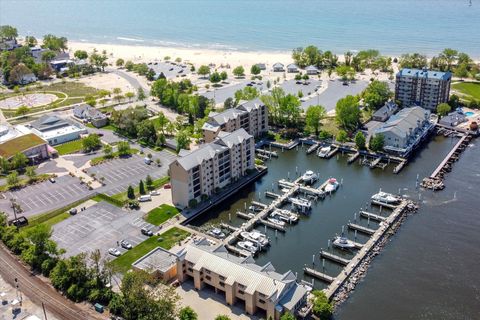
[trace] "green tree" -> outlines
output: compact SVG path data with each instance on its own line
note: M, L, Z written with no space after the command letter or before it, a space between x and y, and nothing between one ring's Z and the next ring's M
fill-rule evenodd
M209 80L214 84L215 84L219 83L222 79L219 73L215 71L216 72L213 72L210 76Z
M112 156L113 150L111 145L109 144L105 144L103 147L104 154L106 158L111 158Z
M10 164L8 160L3 157L0 157L0 169L3 174L8 173L8 172L10 169Z
M423 68L427 66L427 57L424 55L418 53L414 53L412 54L404 54L400 57L399 62L400 67L403 68L414 68L419 69Z
M18 32L16 28L12 26L8 25L1 25L0 28L0 39L3 40L12 40L18 37Z
M129 60L125 62L125 69L128 71L132 71L134 67L134 63L131 61Z
M12 171L7 177L7 184L10 186L16 186L19 182L18 172L16 171Z
M366 139L364 135L360 130L355 136L354 140L357 148L360 150L364 150L366 147Z
M361 94L363 100L365 105L371 110L376 110L383 106L393 95L393 94L390 90L387 82L377 81L379 80L373 80Z
M139 87L137 90L137 99L140 101L144 101L146 99L146 95L142 87Z
M336 72L338 76L343 80L341 81L346 81L350 79L354 79L355 75L355 71L354 68L345 65L341 65L336 68Z
M21 169L25 167L28 163L29 161L25 154L21 153L16 153L12 158L10 161L11 161L11 165L13 169Z
M370 139L369 147L370 149L371 150L375 152L382 151L384 146L384 137L382 134L378 134L376 135Z
M462 79L468 77L469 73L468 69L468 65L465 63L461 63L455 68L454 73L455 76L460 78Z
M74 54L74 57L78 59L83 60L88 58L88 53L86 51L82 50L76 50Z
M147 187L147 189L152 189L153 187L153 180L151 176L149 175L147 175L145 182L145 183Z
M287 312L281 316L280 319L281 320L296 320L296 317L289 312Z
M153 144L156 142L157 136L155 127L152 121L147 119L148 120L144 120L137 125L137 137L141 140L149 144Z
M261 73L261 70L259 66L255 64L256 65L252 65L250 71L251 74L253 75L257 75Z
M226 315L219 315L215 317L215 320L231 320L230 317L229 317Z
M222 71L220 74L221 80L224 81L228 79L228 75L226 71Z
M16 110L15 115L19 116L23 116L29 113L30 112L30 108L26 106L22 105L24 106L21 106Z
M234 95L235 97L235 105L237 105L238 104L240 100L244 100L249 101L254 99L258 97L259 96L259 92L255 87L251 87L247 86L242 89L236 91Z
M48 34L44 36L43 41L43 46L41 47L54 51L60 51L60 50L64 51L68 48L67 45L67 38L63 37L57 37L53 35L49 34Z
M156 72L151 68L149 68L149 69L145 75L148 81L154 81L156 76Z
M131 92L126 92L125 95L126 98L129 99L130 103L135 96L135 93Z
M31 69L26 66L25 64L21 63L16 65L11 69L9 76L8 81L14 84L19 84L23 83L25 76L26 76L32 73Z
M327 320L331 318L333 313L333 307L332 305L328 300L324 292L319 290L315 290L311 292L314 296L313 303L313 314L320 318L320 320Z
M35 173L35 168L36 167L30 166L26 168L25 174L29 179L31 181L35 181L37 176L36 171Z
M238 66L233 69L233 75L238 78L241 77L243 77L245 75L245 71L243 66Z
M106 61L107 61L108 57L107 58L106 54L98 54L97 52L93 52L90 56L89 59L91 64L95 66L98 69L104 71L106 66L108 65Z
M179 316L179 320L196 320L198 319L198 315L197 314L192 308L187 306L181 309L180 308Z
M197 73L205 78L206 78L207 75L210 74L210 68L208 66L204 65L203 65L199 67Z
M229 109L234 107L235 105L233 98L229 97L224 101L224 106L223 104L224 109Z
M455 62L457 59L458 55L458 51L450 48L447 48L443 50L439 57L445 61L447 65L447 70L450 71L452 70L452 67Z
M449 104L445 103L442 103L437 106L437 110L436 110L438 115L442 117L448 114L451 110L451 106Z
M339 131L336 136L336 140L341 143L345 143L347 141L348 137L348 136L347 132L343 130L339 130Z
M344 130L348 131L352 131L357 128L360 120L360 111L358 103L358 99L353 96L349 95L339 100L336 105L336 111L335 120Z
M312 105L314 106L309 106L306 112L305 119L305 120L307 127L314 131L316 136L320 135L319 134L319 130L321 123L321 121L325 118L326 114L326 111L324 107L320 105Z
M33 36L26 36L25 39L25 43L30 47L35 47L38 43L37 39Z
M143 180L140 180L139 185L139 192L141 195L145 195L146 193L144 184Z
M82 139L82 145L84 152L90 152L97 149L101 147L101 143L100 138L97 134L89 134L88 136Z
M126 141L120 141L117 145L117 151L120 157L121 156L126 156L131 154L130 144Z
M128 198L134 200L132 199L136 199L135 198L134 188L133 187L129 185L127 189L127 196Z
M125 63L124 59L120 58L119 57L116 61L116 66L120 68L124 66Z
M176 136L177 148L177 152L178 152L182 149L189 149L189 146L191 142L190 136L188 132L189 131L183 130L181 131L179 131Z

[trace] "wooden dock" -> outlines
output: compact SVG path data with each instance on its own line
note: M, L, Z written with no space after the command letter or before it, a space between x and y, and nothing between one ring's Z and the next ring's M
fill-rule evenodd
M380 222L386 220L386 217L383 217L379 215L365 211L360 211L360 215L366 218L370 218L372 220Z
M248 251L234 246L233 245L229 245L227 244L226 246L227 250L239 256L244 257L248 257L252 255L251 252Z
M326 251L321 250L323 251L320 251L320 256L327 259L345 266L349 264L350 262L350 260L346 259L336 255Z
M382 202L375 200L371 200L371 203L379 206L388 208L393 209L397 208L398 206L399 205L391 204L390 204Z
M278 153L275 151L270 151L263 149L255 149L255 152L259 155L263 155L268 157L269 158L274 157L278 157Z
M273 192L267 191L265 193L266 198L267 197L276 199L281 197L282 196Z
M406 159L402 161L396 166L395 167L393 171L394 174L398 174L405 166L407 164L407 160Z
M449 163L450 162L452 162L452 158L459 155L456 155L457 152L461 147L469 136L468 135L464 135L457 143L447 155L444 159L439 165L433 172L430 176L430 178L436 178Z
M332 157L339 151L339 147L338 146L334 146L330 152L325 156L326 159L330 159Z
M260 207L262 208L266 208L267 206L267 205L260 202L254 201L253 201L250 203L254 206Z
M255 215L253 213L253 217L252 214L246 213L239 211L237 211L236 214L238 217L248 220L252 219Z
M220 223L220 227L231 231L234 232L238 230L240 229L238 228L237 228L228 224L224 223Z
M360 155L360 154L358 151L352 155L347 159L347 163L350 164L357 160Z
M372 235L375 233L375 230L369 228L356 224L352 223L348 223L348 227L353 230L356 230L365 234Z
M330 284L331 283L335 280L335 278L326 274L311 268L305 267L304 268L304 273L308 275L323 281Z
M312 153L318 149L320 145L320 143L317 143L313 145L307 150L307 154L311 154Z
M383 158L379 157L375 159L371 162L370 162L369 166L371 170L372 169L378 166L382 159Z

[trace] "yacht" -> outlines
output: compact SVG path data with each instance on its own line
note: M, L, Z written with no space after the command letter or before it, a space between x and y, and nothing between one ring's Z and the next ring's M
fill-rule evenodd
M302 181L306 183L311 183L315 182L318 178L318 177L313 171L309 170L302 176Z
M255 244L260 248L268 246L270 244L269 240L267 236L257 231L252 231L250 232L244 231L240 233L241 236L244 240L249 241Z
M377 201L382 203L391 204L395 204L399 202L400 200L399 198L389 193L384 192L380 191L372 196L371 199L372 200Z
M336 191L338 189L339 185L338 181L334 178L330 178L328 181L328 182L324 188L324 191L327 192L327 193Z
M275 218L283 221L289 223L297 223L299 218L298 215L287 210L280 209L276 209L270 216L273 218Z
M333 246L343 249L351 249L355 248L355 243L352 241L343 236L336 236L333 240L332 245L333 243Z
M329 146L321 148L320 149L318 153L318 156L322 158L326 158L330 152L331 151L331 147Z
M285 226L285 222L280 220L276 218L270 217L268 217L267 220L273 223L282 227Z
M218 228L213 228L207 233L210 235L218 239L222 239L225 238L226 235Z
M239 247L248 251L252 253L253 254L257 253L258 249L258 247L253 243L249 241L241 241L237 243L238 247Z

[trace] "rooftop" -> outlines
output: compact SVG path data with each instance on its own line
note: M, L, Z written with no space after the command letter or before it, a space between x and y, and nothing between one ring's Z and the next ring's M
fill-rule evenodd
M36 135L32 133L24 135L9 140L1 144L0 145L0 156L8 159L18 153L40 145L46 144L46 142L42 139Z
M429 78L443 80L447 80L451 79L451 75L452 76L450 72L445 72L432 70L422 69L413 69L405 68L400 70L397 74L397 76L402 77L406 76L422 78Z
M132 266L145 271L149 272L153 272L158 271L162 273L166 272L176 263L177 259L177 255L174 254L160 247L157 247L133 263Z

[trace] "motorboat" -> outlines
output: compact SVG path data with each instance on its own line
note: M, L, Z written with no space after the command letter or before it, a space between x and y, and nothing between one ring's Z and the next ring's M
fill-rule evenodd
M318 178L318 177L313 171L309 170L305 172L305 173L302 177L302 181L306 183L311 183L315 182Z
M298 222L299 218L298 215L287 210L280 209L276 209L270 216L273 218L275 218L283 221L289 223L294 223Z
M355 243L347 238L343 236L336 236L333 240L332 245L333 243L333 246L343 249L352 249L356 247Z
M260 212L262 209L256 206L252 205L251 204L248 209L253 212Z
M250 241L241 241L237 243L238 247L239 247L248 251L252 253L253 254L257 253L258 249L258 248L255 244Z
M267 236L257 231L253 231L249 232L248 231L244 231L240 233L240 234L243 239L247 241L253 242L255 244L260 248L268 246L270 242Z
M288 199L290 200L294 208L296 208L300 211L302 212L306 212L311 209L311 201L307 200L308 199L296 198L292 198Z
M273 223L282 227L285 226L285 222L278 219L270 216L270 217L267 218L268 221Z
M336 191L338 189L339 185L338 181L334 178L330 178L324 188L324 191L328 193Z
M327 147L320 148L320 150L318 152L318 156L322 158L326 158L330 152L331 150L331 146L327 146Z
M371 200L387 204L395 204L399 202L400 200L399 198L389 193L388 193L381 191L372 196L371 199Z
M213 228L207 233L210 235L218 239L222 239L225 238L226 235L218 228Z

